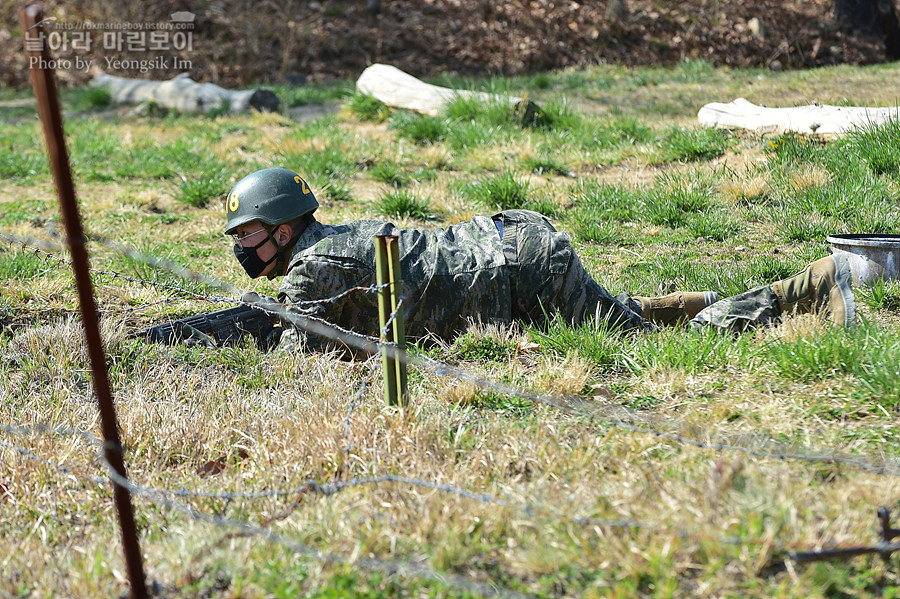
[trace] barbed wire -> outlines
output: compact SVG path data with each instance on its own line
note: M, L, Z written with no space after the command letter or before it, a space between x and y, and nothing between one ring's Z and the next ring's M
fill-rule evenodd
M93 445L99 446L103 446L103 441L91 433L74 427L43 424L32 425L28 426L24 425L8 425L0 423L0 432L18 436L27 436L51 433L63 436L79 436Z
M768 458L785 461L804 461L816 463L840 464L854 467L881 475L900 476L900 468L887 465L876 465L862 459L843 456L794 453L787 451L768 451L737 445L699 441L671 432L633 424L625 421L576 409L562 403L563 398L540 394L502 383L487 380L419 353L409 363L427 367L438 375L449 376L470 382L482 389L518 397L555 408L574 416L584 417L618 428L637 433L646 434L701 449L706 449L720 452L731 451L762 458Z
M30 460L45 464L63 473L87 480L104 486L109 484L109 480L105 478L91 476L80 472L73 468L58 463L38 455L26 448L14 445L6 441L0 440L0 447L5 447L13 451Z
M493 391L507 395L522 398L558 409L570 415L587 418L617 428L640 434L646 434L696 448L722 452L737 452L756 457L786 461L802 461L814 463L840 464L872 472L879 475L900 476L900 468L885 464L879 465L873 464L870 455L865 459L834 455L811 454L788 451L767 451L733 444L704 442L671 432L633 424L620 419L611 418L594 413L576 409L564 403L565 398L544 395L510 385L488 380L429 357L421 353L407 353L393 344L384 343L374 338L345 330L321 319L306 315L297 315L289 311L290 305L269 302L265 304L256 303L253 307L287 321L299 328L320 336L332 339L373 352L384 347L395 358L417 366L423 366L441 376L448 376L470 382L482 390ZM366 340L361 346L360 339Z
M125 314L141 312L154 307L171 304L180 303L187 301L196 301L201 298L165 298L163 299L126 308L118 308L96 309L97 314ZM61 315L80 314L80 308L42 307L30 307L0 306L0 311L11 313L59 314Z
M434 580L452 587L489 596L519 599L531 596L508 589L501 588L470 578L440 571L425 565L406 561L381 559L377 557L353 557L323 551L296 541L267 528L225 516L205 513L188 504L176 501L168 497L167 492L136 485L118 474L100 453L100 458L107 466L109 479L92 476L40 456L28 449L0 440L0 447L6 447L28 459L50 466L62 473L106 487L111 483L127 489L130 493L143 497L188 516L192 520L223 528L235 530L244 535L260 537L284 547L296 553L323 563L347 566L354 565L366 570L379 572L389 575L397 575ZM2 426L2 432L56 432L63 430L47 426L25 427Z
M64 265L71 266L71 261L56 255L51 251L61 251L67 248L60 242L51 243L31 236L21 237L0 231L0 238L11 244L16 244L27 250L32 251L41 256L46 260L52 260ZM231 298L211 298L177 285L139 278L114 271L89 267L89 271L100 276L105 276L130 282L183 294L191 298L206 301L231 301ZM59 239L55 232L51 231L55 238Z
M133 494L153 499L159 504L182 513L193 520L224 528L234 529L243 534L260 537L284 547L296 553L324 563L346 566L355 565L367 570L380 572L389 575L397 575L435 580L453 587L494 597L524 598L533 596L494 586L466 577L439 571L426 565L396 560L387 560L375 557L363 557L355 558L321 550L299 542L277 533L270 529L254 525L244 521L213 514L202 512L190 505L172 500L164 495L133 485L126 479L120 476L113 468L109 468L109 474L114 483L126 488Z
M393 322L399 315L403 305L405 298L404 296L400 296L397 303L396 308L389 316L385 323L385 325L381 328L380 332L383 337L390 337L390 329ZM391 285L389 283L385 285Z
M99 236L91 236L92 240L124 255L154 267L170 271L182 278L233 293L239 296L243 295L241 289L212 276L196 273L172 261L149 255L121 245ZM252 305L252 303L230 297L210 296L175 285L131 276L115 271L90 267L89 271L100 276L106 276L159 289L180 292L188 298L165 298L158 303L172 303L188 299L218 303ZM48 249L62 250L66 249L54 230L49 231L59 242L51 243L31 236L21 237L0 231L0 238L10 243L15 244L62 264L71 266L71 261L53 254ZM359 286L348 289L338 295L322 299L287 303L282 305L302 307L307 304L318 304L336 301L354 292L377 292L395 283L389 282L379 285ZM32 311L57 311L67 313L79 313L78 309L32 308L10 308L2 307L6 309L25 312ZM112 310L97 310L98 313L119 313L136 312L155 304L150 303L140 307ZM350 338L358 339L360 334L335 326L336 329ZM328 325L327 321L311 316L305 316L311 320ZM377 338L373 336L362 336L377 343ZM396 312L390 315L389 324L396 316Z
M212 493L164 490L135 484L119 475L101 453L97 458L111 471L109 480L88 475L38 455L30 450L0 440L0 446L12 449L27 459L48 465L62 473L94 483L103 488L111 484L125 487L132 493L187 515L190 519L237 532L227 534L223 539L234 538L235 534L242 536L258 536L305 556L326 563L345 565L357 565L366 570L437 580L452 587L503 597L524 597L522 593L495 587L467 577L444 573L423 565L407 561L389 560L376 557L356 558L322 551L274 532L271 528L219 515L202 512L189 504L176 501L169 496L179 496L184 498L245 499L298 494L292 506L277 516L266 519L268 523L289 516L299 504L301 497L313 493L328 497L351 488L389 483L421 487L519 511L530 517L541 516L591 527L600 526L667 534L686 540L744 547L773 545L770 537L757 539L714 536L670 529L633 520L612 520L589 517L574 517L498 499L488 494L469 491L452 485L396 475L379 475L329 483L307 482L304 486L288 491L271 491L255 493ZM813 548L804 552L795 548L773 552L764 568L773 571L777 570L779 561L801 563L825 559L846 559L860 555L876 553L886 556L900 549L900 544L888 542L889 538L897 535L897 529L884 529L882 541L873 545L830 549ZM96 445L104 444L90 433L73 428L45 425L23 426L0 425L0 432L21 435L44 433L81 436ZM881 527L890 526L886 514Z
M61 473L94 483L105 489L111 484L126 488L132 493L184 514L192 520L225 529L235 530L239 535L260 537L313 560L335 565L348 566L354 565L369 571L433 580L454 588L496 597L522 598L535 596L503 588L467 577L440 571L420 563L371 557L356 557L327 552L296 541L265 527L217 514L205 513L186 503L178 502L168 497L169 492L133 484L115 471L102 454L98 458L107 465L109 479L92 476L40 456L28 449L0 440L0 446L9 448L26 458L50 466ZM313 483L296 491L302 493L316 492L328 496L352 487L385 482L404 483L449 493L504 507L518 507L507 502L448 485L393 475L384 475L321 485ZM789 566L788 560L797 564L826 559L846 559L860 555L878 553L884 557L900 550L900 544L883 540L870 546L800 551L795 548L784 552L783 566ZM771 545L772 539L720 538L665 530L635 521L614 521L591 518L570 518L573 522L586 525L614 527L671 533L680 538L694 541L715 542L743 547ZM52 432L94 437L88 433L74 429L41 425L29 427L3 425L1 431L16 433ZM776 571L780 559L774 552L767 561L766 569ZM528 507L526 513L532 516L538 513ZM209 497L212 495L192 493L197 497Z
M348 330L320 318L292 310L296 305L284 304L263 296L259 301L250 302L226 298L230 302L252 307L308 333L339 342L369 353L374 353L383 348L394 358L428 369L436 374L470 382L478 388L524 399L551 407L573 416L581 417L634 433L645 434L695 448L721 452L736 452L764 459L845 465L881 475L900 476L900 468L885 463L875 464L871 455L863 458L836 455L814 454L791 451L769 451L733 444L701 441L672 432L630 423L620 419L607 417L566 405L567 398L537 393L511 385L488 380L415 351L409 353L393 344L381 342L378 338ZM184 278L240 296L240 288L211 276L194 272L168 260L149 255L96 236L93 241L157 268L163 268ZM349 290L371 291L373 286Z
M307 304L314 305L333 303L355 292L376 292L389 287L395 282L387 282L389 283L378 284L367 286L358 286L352 287L336 295L325 298L313 300L300 300L286 304L300 307Z
M644 523L633 519L609 519L563 514L527 503L518 503L498 498L486 493L480 493L447 483L441 483L413 477L390 474L384 474L323 483L310 479L291 489L275 489L253 492L207 492L156 488L127 481L127 488L134 493L149 496L175 497L182 499L211 499L227 501L296 497L302 497L312 494L328 497L334 496L351 489L368 486L379 486L386 483L422 488L512 510L530 517L539 517L586 526L599 526L622 529L638 529L655 533L670 534L681 539L734 545L757 546L768 543L766 539L728 537L718 537ZM0 432L24 436L40 433L52 433L81 436L97 447L105 447L104 442L88 432L71 428L37 425L29 427L0 425ZM15 446L0 440L0 445L10 448L27 457L68 473L79 474L75 470L37 455L25 448ZM109 480L80 474L80 476L102 485L108 484ZM97 460L109 466L104 453L98 453ZM112 482L118 484L126 479L116 476ZM293 507L299 506L299 499L294 501Z

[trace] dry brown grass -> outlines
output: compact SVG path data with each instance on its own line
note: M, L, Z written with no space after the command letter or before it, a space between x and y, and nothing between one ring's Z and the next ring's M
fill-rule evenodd
M812 188L821 187L828 183L831 177L827 170L821 167L808 167L792 174L791 185L799 191Z
M632 372L621 357L599 364L577 351L533 350L520 328L476 328L467 334L517 348L508 359L454 363L477 376L526 389L596 418L529 402L414 366L411 370L412 405L405 411L386 408L371 363L343 362L331 354L261 354L249 346L212 350L148 346L124 338L140 322L221 307L196 302L153 307L137 315L105 317L104 331L129 473L137 485L211 493L295 490L282 498L180 498L202 512L242 520L347 560L350 568L324 565L267 541L194 520L147 497L134 498L147 570L170 597L277 597L281 584L296 584L281 595L349 594L334 582L349 572L360 595L461 596L397 575L373 582L362 562L366 557L405 562L545 596L612 596L795 597L845 593L866 596L898 585L890 564L864 558L836 566L802 567L778 575L764 570L768 560L786 550L875 542L874 507L896 505L900 480L838 463L789 461L692 446L652 432L676 433L698 442L725 443L762 451L850 454L878 462L880 449L894 460L896 407L857 399L855 377L840 374L809 382L781 376L762 353L773 344L811 339L823 330L821 322L799 316L748 336L756 349L713 368L656 366ZM106 475L96 449L79 437L49 434L0 435L1 439L73 470L69 473L0 445L0 537L13 549L0 553L0 596L117 596L126 585L109 487L85 480ZM98 433L98 420L81 333L73 318L25 315L0 336L0 424L59 425ZM176 202L171 180L79 183L85 216L111 237L168 254L202 272L271 294L276 285L237 273L226 240L220 240L222 201L197 209ZM434 179L409 185L442 213L437 223L398 219L398 224L445 226L485 211L454 191L454 184L490 174L465 169L499 169L539 154L532 138L461 156L444 145L412 146L381 126L349 120L336 125L353 131L366 160L392 160L410 168L442 169ZM672 241L672 229L640 223L621 225L641 234L627 244L586 244L578 249L592 271L619 284L628 274L680 252L726 267L764 255L810 249L780 241L772 218L750 223L740 239L719 244ZM759 148L741 150L710 163L648 166L654 147L638 147L609 167L598 154L574 149L564 159L584 177L646 189L661 176L735 172L718 178L720 196L740 210L762 209L771 181L755 169ZM281 116L223 117L230 131L208 146L220 159L244 164L259 157L325 148L325 140L298 141L291 122ZM15 305L54 308L76 305L71 277L64 267L49 267L38 278L3 282L0 294ZM323 203L318 215L325 223L369 216L385 187L363 172L344 181L355 201ZM407 476L495 497L504 505L397 482L354 487L330 496L309 492L307 480L326 483L384 474ZM167 292L134 283L96 279L101 306L115 308L163 299ZM24 198L55 202L47 177L0 188L0 212ZM566 209L572 179L529 177L531 196ZM613 91L611 102L659 100L666 92L651 87ZM94 266L126 268L110 250L92 243ZM824 184L825 172L810 169L793 173L798 187ZM145 121L128 129L134 144L169 121ZM1 228L18 235L38 234L41 224L24 220ZM788 83L776 77L760 82L761 93L782 94ZM647 348L650 341L621 337L621 355ZM684 333L668 330L652 338L691 341ZM434 354L456 362L453 346L443 345ZM659 122L662 128L688 118L681 112ZM729 99L739 83L718 90Z
M252 360L251 370L222 363L215 352L148 347L131 368L114 378L120 422L132 480L144 486L212 492L302 488L304 480L328 481L388 473L455 485L531 508L529 513L398 483L358 487L331 497L313 495L255 500L189 500L197 509L273 526L277 533L344 556L416 559L425 552L429 566L488 580L473 564L487 559L528 586L564 567L587 570L614 569L622 580L658 574L661 585L680 577L692 591L742 594L766 562L771 546L806 546L851 543L872 538L870 514L852 507L890 503L900 490L899 481L838 466L815 466L685 448L650 435L611 429L540 406L525 421L475 407L473 385L414 374L414 405L405 413L383 407L375 380L352 411L348 409L370 367L319 354L262 357L247 349L234 351L233 360ZM118 594L124 584L109 490L84 480L83 475L104 476L95 450L79 438L44 434L12 441L73 470L69 475L5 449L0 481L9 495L2 502L6 534L14 534L16 548L0 561L9 594L17 585L75 596ZM85 350L78 325L71 323L23 330L1 349L3 362L18 360L23 369L0 379L1 420L27 426L47 423L97 431L97 415L87 383ZM281 553L260 540L226 539L224 532L136 498L149 577L176 586L203 579L224 567L255 596L253 574L260 559ZM801 408L790 393L764 391L755 377L736 378L714 404L696 403L713 381L662 372L639 383L665 401L662 412L683 420L684 435L721 424L719 432L750 444L757 431L798 432L784 417ZM573 354L561 362L541 363L523 379L546 393L577 393L590 377L591 365ZM107 319L104 328L111 356L127 354L121 323ZM631 531L571 521L575 517L639 521L649 528ZM726 566L690 583L698 561L725 560ZM806 323L789 321L765 335L792 335ZM312 569L307 584L326 584L331 569ZM728 411L753 414L750 424L725 423ZM803 423L810 444L820 434L814 421ZM220 460L221 473L203 476L204 465ZM745 538L735 548L718 540L730 534ZM593 591L606 595L616 585L598 581ZM509 341L509 332L490 330L480 333ZM265 381L262 387L247 387L246 375ZM826 386L805 393L830 392Z
M724 199L735 204L742 203L753 203L762 198L770 191L770 186L768 181L764 176L757 174L727 179L718 184L718 189L722 194Z

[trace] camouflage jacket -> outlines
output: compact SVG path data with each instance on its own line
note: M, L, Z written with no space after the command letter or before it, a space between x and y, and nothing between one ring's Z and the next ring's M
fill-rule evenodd
M471 319L487 322L509 322L512 318L510 300L510 278L497 228L491 217L477 216L470 221L433 231L425 229L400 229L389 223L368 220L354 221L339 225L330 225L314 222L305 230L294 248L278 298L279 302L292 304L291 312L320 318L344 328L376 337L379 329L377 293L366 289L376 286L374 236L379 235L399 235L400 263L403 276L401 295L407 336L413 340L431 334L447 339L466 328Z

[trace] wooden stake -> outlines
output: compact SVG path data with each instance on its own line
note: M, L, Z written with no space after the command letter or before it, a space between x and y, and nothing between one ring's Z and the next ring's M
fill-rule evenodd
M90 277L87 251L63 131L54 70L45 66L53 64L43 28L43 8L36 3L24 7L20 14L20 22L25 35L25 45L30 64L33 87L47 146L47 150L57 189L60 208L66 231L91 366L93 387L98 403L104 440L104 453L109 466L123 479L127 479L114 404L110 388L104 348L99 329L99 321ZM133 599L145 599L147 595L143 565L129 489L113 480L114 501L119 519L126 565Z

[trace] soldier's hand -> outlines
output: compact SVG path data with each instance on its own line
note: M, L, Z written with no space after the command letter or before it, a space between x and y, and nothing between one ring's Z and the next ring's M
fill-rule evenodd
M280 340L283 330L282 326L276 326L270 329L262 329L258 333L254 332L252 334L258 347L263 351L268 351L277 346ZM262 308L267 304L272 304L276 303L276 299L268 296L262 296L253 291L249 291L242 294L240 299L242 303L251 304L262 304ZM277 319L279 315L274 313L269 315Z
M248 291L243 293L240 299L241 302L249 304L260 303L266 304L277 303L276 299L269 296L265 296L261 295L256 292L252 291Z
M179 323L180 326L177 327L179 336L185 345L189 347L200 345L210 348L218 347L215 339L186 323Z

